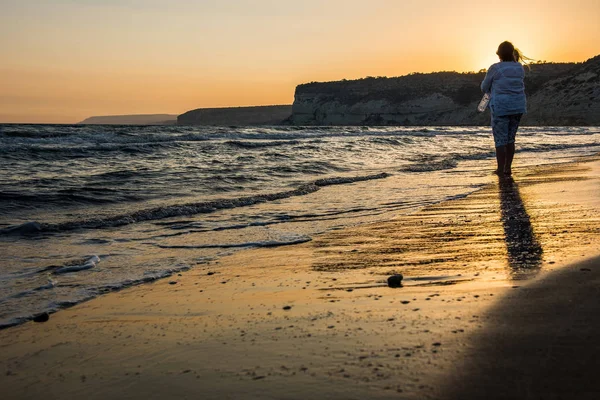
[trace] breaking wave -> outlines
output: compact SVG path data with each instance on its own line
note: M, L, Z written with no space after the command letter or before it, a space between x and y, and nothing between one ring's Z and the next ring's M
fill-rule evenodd
M188 216L204 213L209 213L219 210L250 206L261 203L270 202L297 196L301 196L316 192L323 187L386 178L391 175L385 173L352 177L337 177L320 179L292 190L268 194L210 201L167 206L153 208L141 210L131 213L102 218L73 221L55 224L40 223L33 221L17 226L0 229L0 235L29 234L44 232L61 232L82 229L98 229L122 226L142 222L158 220L175 217Z

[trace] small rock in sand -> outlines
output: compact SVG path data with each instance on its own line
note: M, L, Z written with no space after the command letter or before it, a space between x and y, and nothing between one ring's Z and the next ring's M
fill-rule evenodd
M285 306L284 305L283 310L291 310L292 307L288 305L289 306Z
M33 318L33 321L36 322L47 322L49 319L49 314L46 312L43 313L38 315Z
M174 285L178 283L175 281L170 281L169 283L170 285Z
M387 282L389 287L393 288L397 288L402 286L402 282L403 276L402 274L396 274L389 277L388 276Z

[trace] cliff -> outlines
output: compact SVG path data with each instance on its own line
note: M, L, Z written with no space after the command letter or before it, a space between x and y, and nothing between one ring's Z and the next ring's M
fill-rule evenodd
M203 108L189 111L181 115L177 118L178 125L211 125L220 126L243 125L278 125L291 116L292 112L292 105L275 105L273 106L236 107L226 108Z
M578 66L565 76L549 81L538 90L529 100L529 109L525 122L534 125L547 125L600 126L600 55L599 55Z
M93 116L78 123L80 124L114 125L172 125L176 123L177 117L176 115L162 114L144 114L140 115L127 115L105 116Z
M484 125L489 123L489 112L481 114L476 112L476 106L482 95L479 86L486 73L482 71L478 73L441 72L426 74L417 73L393 78L382 77L319 83L315 82L301 85L296 88L292 117L287 122L297 125ZM523 119L524 123L542 125L600 125L599 99L600 81L599 73L600 57L596 57L584 63L535 63L526 73L525 84L529 102L530 115Z

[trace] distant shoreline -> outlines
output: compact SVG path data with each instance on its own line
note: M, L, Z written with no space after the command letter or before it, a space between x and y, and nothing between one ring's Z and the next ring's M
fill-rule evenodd
M92 116L75 124L77 125L175 125L177 122L177 115L169 114L135 114L131 115L120 115L98 116Z

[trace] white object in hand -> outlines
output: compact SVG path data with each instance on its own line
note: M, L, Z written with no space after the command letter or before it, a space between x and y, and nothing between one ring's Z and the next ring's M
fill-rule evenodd
M477 107L478 112L484 112L487 107L491 97L490 93L485 93L483 97Z

